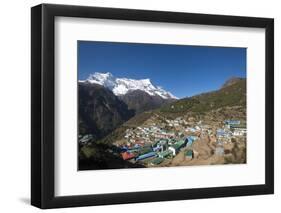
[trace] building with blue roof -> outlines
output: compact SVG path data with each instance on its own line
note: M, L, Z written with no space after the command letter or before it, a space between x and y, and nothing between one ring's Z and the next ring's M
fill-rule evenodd
M228 125L239 125L240 124L240 120L225 120L224 123Z
M149 158L157 156L156 155L156 153L154 152L150 152L145 154L140 155L135 159L136 161L143 160Z
M198 137L194 136L187 136L185 140L186 144L186 147L188 147L192 145L195 140L197 140Z
M231 127L236 125L240 125L241 121L240 123L240 120L225 120L224 123L225 124L227 128L231 128Z

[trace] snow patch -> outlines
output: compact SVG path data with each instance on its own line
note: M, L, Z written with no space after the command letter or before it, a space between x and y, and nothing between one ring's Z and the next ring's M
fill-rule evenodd
M139 90L143 91L147 93L152 96L156 96L157 95L163 98L164 99L178 99L177 97L173 95L169 92L164 90L163 88L159 86L155 86L151 83L150 79L142 79L138 80L125 78L115 78L111 73L107 72L105 73L95 72L94 74L90 74L88 78L85 80L79 80L79 82L85 82L98 84L103 86L111 90L115 95L120 96L124 95L130 91Z

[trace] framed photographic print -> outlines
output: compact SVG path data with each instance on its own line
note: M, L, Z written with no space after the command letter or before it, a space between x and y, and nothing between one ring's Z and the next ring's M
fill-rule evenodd
M31 204L40 208L51 208L144 202L266 194L272 194L274 190L274 20L269 18L245 17L138 10L43 4L31 8L32 91L31 190Z

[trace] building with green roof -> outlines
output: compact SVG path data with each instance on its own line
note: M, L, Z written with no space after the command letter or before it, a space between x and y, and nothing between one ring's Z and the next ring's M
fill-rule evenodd
M190 160L191 159L193 158L193 150L190 150L190 149L186 151L185 154L185 158Z
M164 158L162 158L158 157L154 159L149 163L152 165L157 165L163 162L164 160Z
M173 153L172 152L171 150L165 150L167 151L160 152L158 153L158 157L161 158L167 158L171 157Z
M185 144L186 144L184 140L180 140L178 141L169 147L169 150L171 150L174 156L178 153L181 148L185 146Z

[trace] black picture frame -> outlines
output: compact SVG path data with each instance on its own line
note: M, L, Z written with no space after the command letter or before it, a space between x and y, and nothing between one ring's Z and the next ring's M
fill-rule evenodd
M270 194L274 193L274 20L270 18L263 18L217 15L155 11L107 8L97 7L74 6L46 4L42 4L31 8L31 113L31 204L42 209L51 208L114 204L148 202L206 198L213 198L235 196ZM55 185L54 154L55 145L54 147L55 115L54 106L55 102L54 97L55 93L54 76L54 21L57 16L70 17L97 18L107 19L172 23L246 27L257 28L264 28L266 33L265 64L266 105L265 168L265 184L259 185L231 186L208 188L186 189L121 193L64 196L56 197L54 194Z

